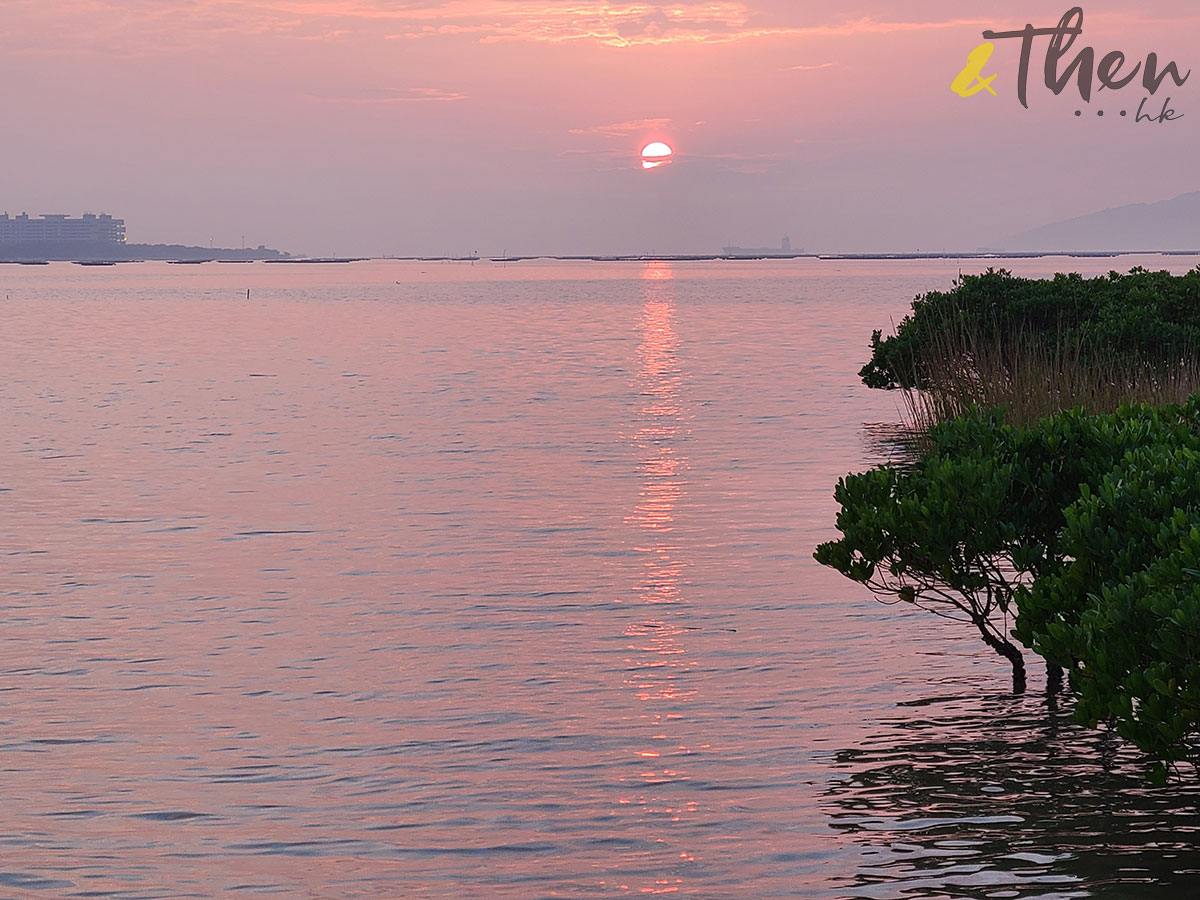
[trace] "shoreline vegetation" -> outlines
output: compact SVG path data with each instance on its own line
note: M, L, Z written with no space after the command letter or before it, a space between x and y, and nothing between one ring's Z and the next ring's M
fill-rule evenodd
M1125 256L1200 256L1200 249L1083 251L1010 251L881 253L774 253L567 255L540 254L491 256L478 254L433 256L392 255L341 257L309 257L263 247L237 249L158 244L136 244L104 245L60 245L38 247L27 244L0 244L0 264L42 264L52 261L81 262L127 262L160 261L209 262L343 262L373 260L455 263L511 263L535 261L596 262L665 262L722 261L738 262L808 260L837 261L907 261L1022 260L1055 258L1104 259Z
M1091 413L1111 412L1125 404L1182 402L1200 390L1200 267L1180 276L1134 268L1126 276L1114 272L1088 280L1077 274L1059 274L1048 280L1015 277L1003 269L959 277L949 292L932 291L914 300L911 312L887 339L877 330L871 337L871 358L858 373L867 387L902 391L911 426L921 431L979 406L1005 409L1008 422L1026 424L1059 411L1080 407Z
M913 460L843 477L835 487L840 538L817 547L816 560L865 585L886 602L912 605L966 625L1011 665L1014 692L1026 690L1025 649L1046 661L1048 691L1059 691L1065 672L1079 722L1094 727L1104 724L1148 754L1151 778L1160 782L1182 764L1200 765L1200 352L1200 267L1180 276L1137 269L1093 279L1061 274L1047 280L1018 278L1003 270L960 278L949 291L920 295L893 335L872 334L870 359L859 374L869 387L904 391L909 429L919 436Z

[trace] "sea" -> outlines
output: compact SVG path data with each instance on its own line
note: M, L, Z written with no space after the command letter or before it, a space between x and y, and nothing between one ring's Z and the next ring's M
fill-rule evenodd
M836 536L833 488L839 476L898 459L902 403L858 382L873 330L897 325L915 296L996 264L1026 275L1195 267L1198 256L1125 256L1109 258L448 263L386 260L331 264L0 266L0 898L501 898L600 898L666 894L706 900L909 900L913 898L1194 898L1200 881L1200 787L1194 774L1154 788L1137 753L1113 735L1072 724L1070 699L1047 694L1035 659L1029 693L1012 696L1007 665L959 624L886 604L811 558L815 545Z

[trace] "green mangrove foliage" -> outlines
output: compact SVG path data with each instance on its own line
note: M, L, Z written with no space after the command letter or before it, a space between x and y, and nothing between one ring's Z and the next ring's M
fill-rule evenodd
M1013 468L994 455L975 454L964 456L933 452L911 471L884 466L840 479L834 497L842 506L836 522L844 537L817 547L815 558L892 601L911 603L941 616L971 624L987 644L1012 663L1014 690L1024 690L1026 679L1022 655L996 620L998 614L1006 620L1019 579L1033 562L1019 546L1022 535L1006 513L1014 497Z
M1155 444L1132 452L1092 490L1084 484L1079 499L1066 509L1062 543L1064 564L1054 574L1021 588L1022 638L1040 654L1067 668L1078 701L1077 716L1091 725L1103 720L1159 761L1160 765L1183 761L1200 762L1200 527L1200 452L1193 446Z
M1200 389L1200 367L1195 362L1200 344L1200 268L1179 276L1136 268L1127 273L1087 279L1077 274L1058 274L1051 280L1019 278L1004 270L960 277L951 290L930 292L915 299L911 311L888 338L873 332L870 359L859 373L864 383L873 388L905 390L919 425L951 418L973 405L1005 406L1010 421L1028 421L1079 405L1091 412L1109 412L1130 402L1180 402Z
M1049 280L1023 279L1001 270L960 278L951 290L920 295L892 337L872 336L872 357L859 374L870 387L903 390L914 422L927 431L918 460L907 466L884 466L842 478L835 489L841 538L818 546L815 558L867 586L889 602L908 603L968 624L988 646L1012 664L1014 691L1026 688L1022 645L1045 658L1051 678L1066 670L1081 722L1107 724L1156 759L1158 777L1179 761L1200 764L1200 276L1199 268L1181 276L1139 269L1092 279L1060 274Z
M977 410L931 429L927 451L915 465L902 468L884 466L842 478L835 489L841 538L818 546L815 557L894 602L908 602L971 625L988 646L1012 663L1014 690L1025 689L1024 661L1013 638L1068 672L1082 721L1106 722L1161 762L1196 761L1200 720L1200 530L1193 525L1200 520L1200 398L1181 405L1128 407L1102 416L1071 410L1028 425L1007 425L997 411Z

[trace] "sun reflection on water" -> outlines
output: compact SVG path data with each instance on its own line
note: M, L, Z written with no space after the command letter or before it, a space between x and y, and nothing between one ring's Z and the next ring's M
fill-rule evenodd
M672 269L668 263L648 263L642 273L644 292L637 375L634 384L641 397L637 429L630 438L643 476L638 501L626 523L636 530L635 549L641 556L642 572L636 587L636 603L645 613L635 615L624 632L630 640L624 683L642 704L641 725L632 752L644 766L630 782L636 785L634 795L622 798L622 805L635 807L641 823L679 822L698 808L696 801L679 801L666 787L689 778L684 763L697 750L678 736L678 727L695 692L687 676L696 664L681 638L689 631L683 617L688 615L685 572L688 566L676 534L677 507L687 485L688 460L680 445L688 432L682 396L685 379L679 356L680 341L674 329L675 301ZM683 882L676 870L669 878L641 888L643 893L675 892ZM694 855L681 847L679 863L695 862Z

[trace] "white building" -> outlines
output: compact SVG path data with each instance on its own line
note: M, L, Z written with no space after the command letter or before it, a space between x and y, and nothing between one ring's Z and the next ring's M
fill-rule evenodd
M125 244L125 223L123 219L116 219L109 215L86 214L79 218L72 218L66 215L44 215L32 218L24 213L14 217L0 213L0 244L48 243L77 244Z

